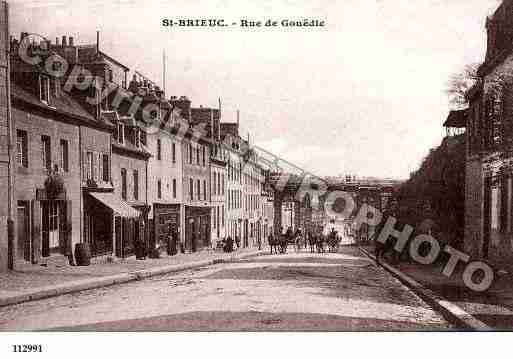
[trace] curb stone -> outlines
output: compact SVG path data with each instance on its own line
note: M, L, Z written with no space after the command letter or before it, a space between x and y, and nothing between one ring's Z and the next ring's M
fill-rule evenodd
M376 257L364 248L359 247L360 251L390 273L415 293L436 310L442 313L445 317L449 318L454 322L468 330L475 331L494 331L494 329L476 318L457 305L441 297L431 290L425 287L406 274L385 262L379 261L381 262L376 261Z
M239 255L233 255L227 258L216 258L208 260L203 260L189 263L170 265L130 272L90 279L77 280L72 282L42 287L35 290L29 290L9 296L0 297L0 308L6 306L18 304L82 291L142 280L152 277L166 274L180 272L185 270L199 268L217 264L233 262L242 259L259 256L265 254L265 251L256 251Z

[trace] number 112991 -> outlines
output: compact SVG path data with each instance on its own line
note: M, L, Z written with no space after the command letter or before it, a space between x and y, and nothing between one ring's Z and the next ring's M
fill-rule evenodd
M42 352L43 350L41 349L43 349L42 345L12 345L12 348L13 352L18 353L23 353L38 352Z

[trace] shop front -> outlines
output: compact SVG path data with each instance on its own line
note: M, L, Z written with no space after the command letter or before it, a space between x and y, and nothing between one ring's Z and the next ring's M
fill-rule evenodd
M145 223L144 214L118 198L113 192L89 192L84 197L84 242L89 244L92 256L96 257L115 254L117 257L124 258L135 254L136 243L145 240Z
M207 206L202 207L198 206L185 206L185 249L189 252L195 252L205 248L211 248L211 233L210 229L211 221L211 207Z
M175 246L178 246L180 237L180 204L174 204L154 203L153 208L153 229L154 233L153 240L153 248L157 248L161 252L166 252L169 254L176 254L181 248L172 248L172 243L175 243Z
M20 200L17 203L17 259L28 262L37 263L42 259L55 255L64 255L69 257L72 253L71 244L72 218L71 219L72 202L66 199L66 193L64 192L57 197L49 198L43 188L36 190L36 199L28 201Z

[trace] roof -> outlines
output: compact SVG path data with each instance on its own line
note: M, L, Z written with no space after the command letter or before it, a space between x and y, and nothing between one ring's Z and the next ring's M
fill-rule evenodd
M466 127L467 115L467 109L463 109L465 110L454 110L450 112L446 120L443 125L445 127L461 128L465 128Z
M94 64L101 64L103 61L98 61L97 52L97 46L89 44L90 45L81 45L77 46L79 62L83 63ZM117 60L100 50L99 53L100 56L109 61L114 63L122 68L126 71L131 70L127 66L121 63Z
M34 94L17 84L12 83L11 88L11 94L14 101L18 100L46 111L51 111L68 116L81 121L85 124L95 127L101 126L105 127L105 125L99 121L98 121L89 113L75 100L62 89L59 96L52 96L50 106L44 103Z
M138 218L140 216L140 212L129 205L129 204L118 198L117 198L115 194L111 192L90 192L89 194L96 199L122 217L134 218Z
M148 149L142 144L141 144L139 148L133 144L126 140L125 140L123 144L116 142L112 141L112 148L113 152L120 154L124 154L141 158L146 159L150 158L152 156Z

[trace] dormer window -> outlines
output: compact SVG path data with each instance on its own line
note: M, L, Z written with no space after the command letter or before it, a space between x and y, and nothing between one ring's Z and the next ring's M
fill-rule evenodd
M40 100L44 103L48 105L50 103L49 99L50 93L50 81L48 77L43 75L40 75L39 79L40 79L39 83L40 87Z
M141 132L139 128L137 126L135 129L135 146L138 148L140 148L141 138Z
M118 129L117 127L118 133L118 141L120 144L124 144L125 135L124 130L124 124L120 122L118 122Z

